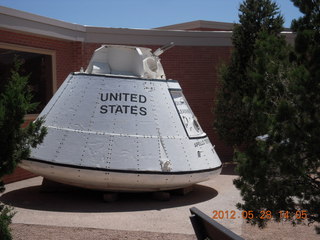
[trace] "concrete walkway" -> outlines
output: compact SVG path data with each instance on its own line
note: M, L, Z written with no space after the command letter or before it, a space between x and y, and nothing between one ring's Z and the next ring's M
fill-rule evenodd
M102 201L101 193L85 190L76 190L69 192L41 192L42 177L38 177L6 185L6 190L0 198L0 201L13 206L17 212L13 219L13 223L21 223L53 226L82 227L134 231L146 231L155 232L174 233L195 234L189 219L190 213L188 208L196 207L208 215L212 217L212 211L216 210L229 211L233 210L239 213L235 206L237 202L241 201L239 191L234 188L232 181L237 176L231 175L221 175L211 180L200 184L195 185L194 191L185 196L172 196L170 201L163 202L152 199L151 195L147 193L121 194L118 201L110 203L106 203ZM222 219L217 221L237 234L241 235L242 218L233 219Z

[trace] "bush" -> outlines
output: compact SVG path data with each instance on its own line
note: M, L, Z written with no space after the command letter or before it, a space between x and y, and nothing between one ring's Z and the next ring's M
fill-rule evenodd
M24 116L29 112L33 110L38 105L35 103L31 103L32 95L28 87L28 76L22 76L19 72L23 62L16 58L14 62L14 66L11 72L11 77L6 81L7 83L3 91L0 96L0 179L7 174L11 174L20 161L29 157L31 147L35 147L42 142L44 137L47 133L46 128L42 126L44 119L40 118L23 129L21 127L24 121ZM14 215L12 211L13 208L5 206L4 204L0 203L0 209L1 213L0 218L0 240L12 239L9 227L11 220ZM3 192L5 188L3 182L0 182L0 192Z

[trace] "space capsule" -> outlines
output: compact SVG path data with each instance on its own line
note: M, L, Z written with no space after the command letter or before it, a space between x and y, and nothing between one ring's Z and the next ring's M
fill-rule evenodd
M178 81L174 80L167 80L159 56L169 46L161 48L154 52L147 48L139 47L111 45L104 45L95 51L86 70L70 74L38 117L45 117L45 123L48 133L42 144L32 149L30 158L23 160L20 166L47 179L66 184L86 188L107 191L160 191L187 187L196 183L207 180L211 177L220 173L221 167L221 162L208 137L203 131L184 96Z

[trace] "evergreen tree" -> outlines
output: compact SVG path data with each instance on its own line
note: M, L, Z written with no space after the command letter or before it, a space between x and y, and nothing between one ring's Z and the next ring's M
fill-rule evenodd
M274 88L275 94L272 102L273 110L267 114L267 139L252 142L243 153L238 154L239 165L238 169L240 177L235 182L236 187L240 189L245 203L237 205L240 209L252 211L255 216L261 216L261 212L269 211L276 220L288 219L295 224L307 219L309 223L320 222L320 101L320 0L308 0L304 1L292 0L305 16L297 20L293 21L292 28L297 33L294 52L290 53L290 63L281 62L283 71L279 78L278 87ZM262 227L269 218L265 217L249 219L252 223L257 223Z
M16 59L15 62L14 67L11 73L11 78L7 82L6 86L0 96L0 180L5 175L13 172L20 160L28 158L30 153L30 147L36 147L43 139L46 134L46 128L42 127L43 119L39 119L34 122L29 124L26 128L22 129L21 126L24 121L24 117L28 112L33 110L38 104L31 104L32 96L27 86L28 80L28 76L23 76L18 73L22 64L21 60ZM11 239L11 236L9 228L13 214L12 209L0 203L0 239ZM4 192L4 186L3 182L0 182L0 190Z
M214 127L222 140L231 145L237 147L250 142L257 136L265 133L265 129L261 129L254 126L257 117L252 114L252 109L249 103L253 100L257 87L261 88L260 81L264 81L264 79L251 78L254 77L249 73L251 65L256 61L254 51L259 38L264 38L269 35L278 36L282 29L283 22L283 18L279 13L277 5L270 0L246 0L240 6L239 25L235 25L232 40L234 47L230 64L221 68L221 88L218 95L214 113L215 117ZM266 84L262 83L263 87Z

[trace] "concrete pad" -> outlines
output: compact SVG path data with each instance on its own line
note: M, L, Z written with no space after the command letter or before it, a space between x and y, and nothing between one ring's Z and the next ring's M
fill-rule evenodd
M122 193L118 201L109 203L103 202L101 198L101 192L77 189L69 192L41 192L42 177L38 177L6 185L6 191L1 195L0 201L13 206L17 212L13 219L13 223L35 224L53 226L80 227L135 231L194 234L193 228L189 219L191 207L196 207L203 212L211 217L214 210L233 211L239 212L234 205L241 200L239 192L231 183L236 176L230 175L221 175L209 181L195 185L192 192L184 196L180 196L172 195L170 201L156 201L152 199L151 193ZM228 219L224 218L217 221L237 234L241 235L242 218Z

